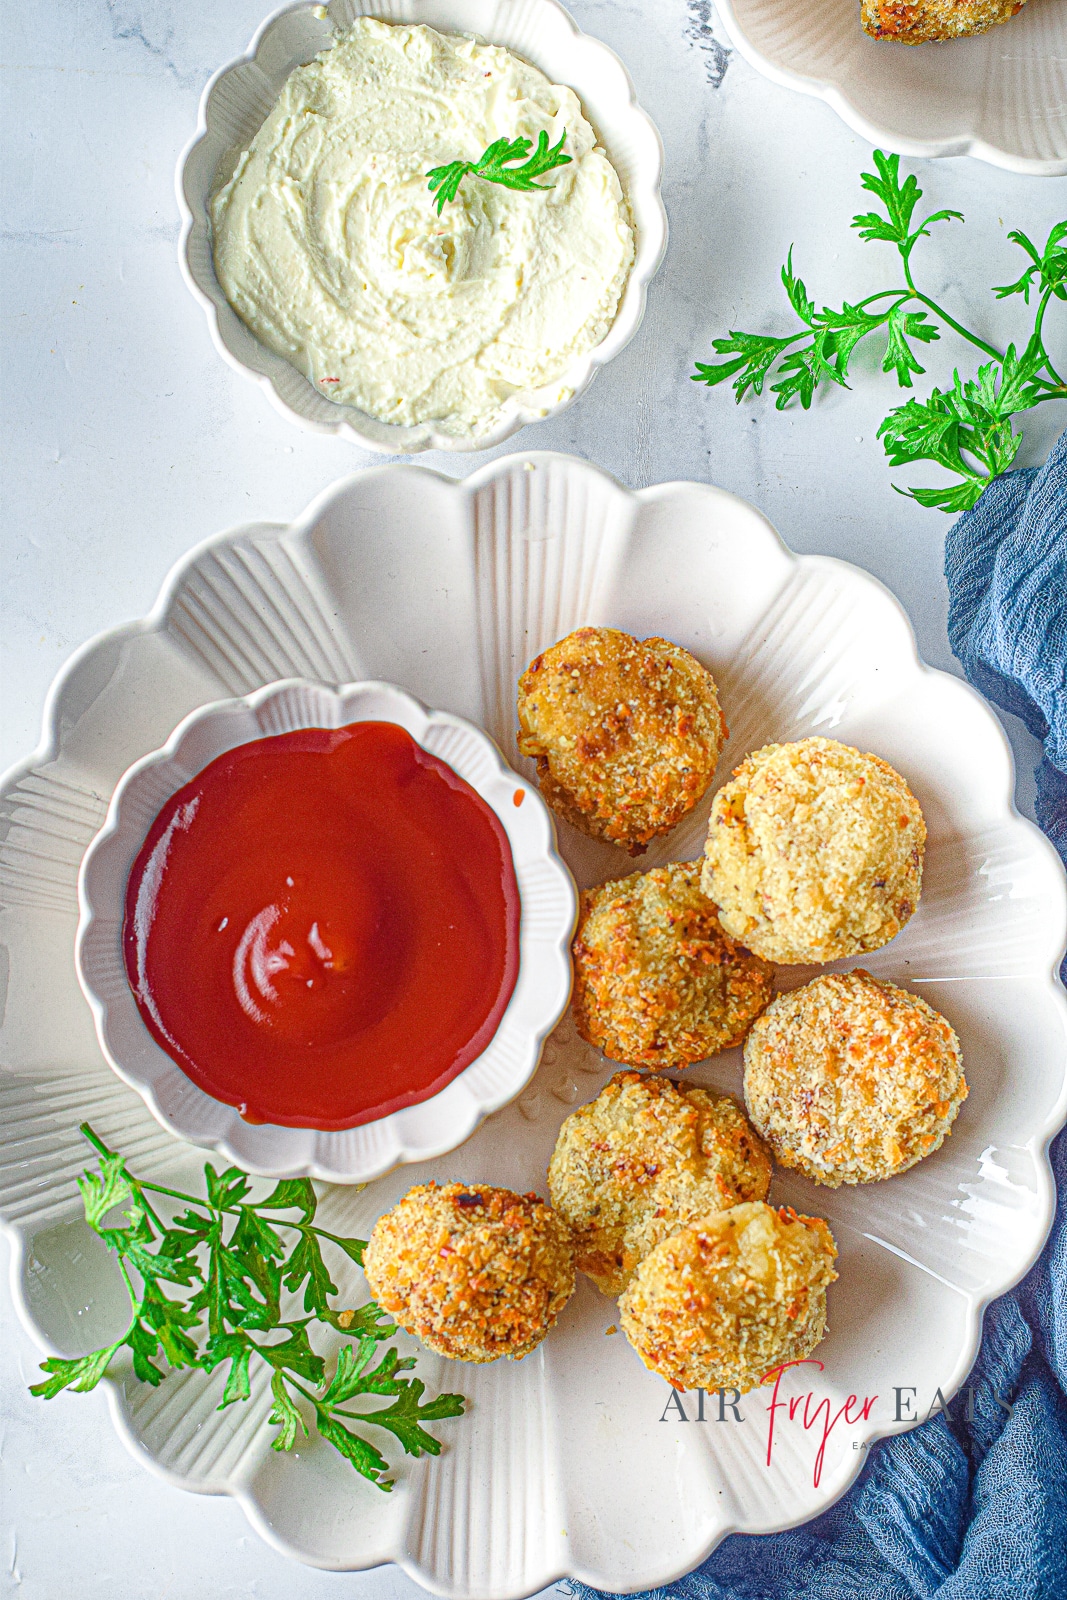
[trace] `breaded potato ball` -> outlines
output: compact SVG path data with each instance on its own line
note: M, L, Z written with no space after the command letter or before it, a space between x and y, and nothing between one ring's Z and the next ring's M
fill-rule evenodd
M770 1184L771 1164L766 1150L735 1100L698 1087L682 1089L665 1078L626 1072L616 1073L594 1101L576 1110L563 1122L547 1174L552 1204L573 1230L577 1267L591 1277L605 1294L617 1296L627 1287L637 1266L660 1241L682 1226L742 1201L764 1200Z
M780 1162L827 1186L871 1182L903 1172L942 1144L967 1094L959 1040L948 1022L921 998L858 969L848 973L823 975L801 988L777 997L746 1040L744 1090L750 1116Z
M861 22L865 32L875 39L887 39L910 45L931 41L942 41L978 34L1007 21L1021 9L1026 0L861 0Z
M754 1201L715 1213L669 1236L644 1259L619 1303L622 1329L646 1366L665 1377L676 1389L733 1387L743 1393L758 1385L771 1368L808 1356L826 1333L826 1288L837 1276L832 1267L838 1251L826 1222Z
M431 1183L414 1187L375 1224L365 1252L364 1271L374 1298L404 1329L440 1355L469 1362L488 1363L502 1356L521 1358L542 1341L575 1288L573 1246L566 1224L534 1194L523 1195L486 1185L453 1183L442 1186Z
M886 945L913 914L920 894L926 831L921 809L901 775L884 760L827 738L813 737L794 743L766 746L749 755L713 799L702 879L703 889L715 903L725 932L768 960L781 964L823 963Z
M642 641L615 629L581 627L537 656L518 681L519 752L536 760L541 791L550 807L584 833L619 845L639 855L651 839L672 829L704 795L714 773L727 732L711 674L684 648L656 636Z
M572 947L574 966L573 1007L579 1034L615 1062L658 1068L680 1068L737 1045L772 997L772 967L725 935L714 905L700 889L700 862L672 864L601 885L580 895L579 919Z

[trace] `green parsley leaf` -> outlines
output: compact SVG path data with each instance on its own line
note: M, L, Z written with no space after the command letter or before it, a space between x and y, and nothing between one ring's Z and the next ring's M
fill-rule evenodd
M198 1365L198 1351L196 1343L189 1335L188 1330L199 1325L200 1318L183 1304L166 1296L154 1280L145 1284L141 1318L155 1332L167 1362L173 1368Z
M48 1399L52 1398L68 1387L76 1392L87 1392L96 1387L113 1357L124 1341L119 1341L115 1344L102 1348L82 1357L72 1359L53 1357L41 1362L41 1370L50 1375L48 1379L30 1387L30 1394Z
M737 374L733 387L739 403L750 387L757 396L762 393L765 378L771 366L794 341L796 336L777 338L772 336L748 334L734 331L726 338L719 338L713 341L713 348L720 354L736 353L736 358L719 365L695 364L697 369L691 381L702 382L712 387Z
M252 1179L233 1166L219 1175L209 1164L204 1169L206 1200L138 1179L85 1123L82 1130L98 1156L99 1172L86 1172L79 1181L89 1225L118 1257L132 1307L127 1333L110 1345L76 1358L51 1357L42 1364L43 1379L30 1390L42 1398L95 1388L120 1350L129 1349L135 1378L154 1387L166 1380L166 1368L198 1367L209 1373L228 1362L220 1409L249 1399L260 1365L270 1371L275 1450L292 1449L299 1431L309 1431L293 1390L312 1406L319 1432L361 1473L384 1490L391 1488L387 1462L376 1447L336 1418L392 1431L404 1447L439 1452L440 1444L422 1429L422 1421L460 1415L462 1398L447 1394L420 1406L423 1384L397 1376L415 1365L415 1358L381 1344L395 1335L395 1326L372 1300L357 1310L337 1311L329 1302L338 1292L322 1254L322 1240L360 1266L366 1241L338 1236L313 1225L318 1201L307 1179L284 1180L263 1201L252 1200ZM328 1379L325 1359L312 1346L309 1328L323 1324L353 1342L342 1344L333 1377ZM337 1405L359 1394L394 1397L395 1404L382 1413L336 1413ZM282 1290L303 1294L306 1318L283 1318ZM150 1193L183 1205L168 1225L153 1208ZM191 1291L183 1300L165 1293L164 1283ZM121 1206L127 1227L104 1225ZM297 1211L299 1221L280 1215Z
M782 336L734 330L712 341L718 362L696 362L692 380L713 387L730 380L738 403L750 392L760 396L767 382L780 410L794 401L809 409L820 386L831 383L846 387L852 353L862 341L884 327L887 338L881 366L907 389L924 369L913 346L938 342L942 332L928 317L931 311L988 357L974 378L964 379L956 371L950 389L934 389L927 400L912 399L888 413L878 431L892 467L929 459L960 480L946 487L905 491L923 505L954 512L974 504L990 480L1013 464L1022 438L1012 427L1012 417L1049 400L1067 399L1067 385L1055 370L1043 338L1043 318L1052 300L1067 301L1067 220L1054 225L1042 250L1018 229L1008 235L1025 253L1029 262L1017 281L993 290L1000 299L1019 294L1028 306L1032 289L1038 293L1033 330L1020 354L1013 343L1002 353L952 317L918 286L912 274L911 253L935 221L964 220L960 212L942 208L916 222L916 208L923 194L913 174L901 177L899 155L873 152L875 171L861 174L861 185L883 208L856 215L851 222L864 240L894 243L901 257L903 282L836 310L817 307L804 282L794 273L791 248L780 276L799 330Z
M338 1293L337 1286L333 1282L325 1265L317 1238L308 1228L302 1228L300 1241L290 1258L283 1279L284 1286L291 1291L298 1291L303 1284L304 1291L303 1308L318 1315L329 1309L328 1298Z
M394 1395L400 1393L402 1381L395 1378L397 1372L415 1367L414 1357L400 1358L394 1347L385 1351L377 1367L367 1372L367 1366L376 1348L376 1342L371 1338L362 1340L357 1348L345 1346L340 1349L334 1377L323 1397L323 1404L340 1405L359 1393Z
M981 479L970 479L941 489L917 489L901 490L895 485L897 492L914 499L922 506L954 514L970 509L980 497L987 485Z
M396 1331L396 1325L380 1308L374 1301L370 1301L357 1310L331 1311L326 1319L333 1326L353 1339L369 1338L379 1342L391 1337Z
M265 1200L257 1202L257 1210L277 1210L300 1209L303 1214L303 1222L310 1223L314 1219L317 1208L317 1198L310 1179L303 1177L280 1181Z
M901 387L912 387L912 373L921 374L925 372L907 343L909 338L926 343L938 340L940 336L937 326L928 323L925 310L906 311L902 302L898 302L889 313L887 320L888 339L883 365L884 372L896 371L898 383Z
M252 1344L246 1341L242 1348L233 1354L222 1400L219 1409L223 1409L235 1401L249 1399L251 1394L249 1367L253 1351Z
M141 1381L156 1387L166 1374L150 1359L159 1353L160 1345L158 1337L154 1329L142 1319L137 1319L127 1337L126 1342L131 1351L135 1375Z
M881 201L886 213L885 218L874 212L854 216L852 226L859 229L861 237L866 240L878 239L904 246L909 236L910 224L914 209L922 194L914 175L908 175L902 184L899 177L899 155L875 150L872 155L878 174L861 173L861 187L874 195Z
M881 200L886 212L885 218L874 212L854 216L852 223L865 241L879 240L894 243L903 257L907 259L919 238L928 235L929 226L933 221L964 220L962 213L950 210L940 210L928 215L916 229L910 230L915 207L922 194L914 175L910 175L901 183L899 176L899 156L875 150L872 154L878 174L865 173L861 175L861 186Z
M1039 251L1021 230L1012 230L1008 235L1008 239L1020 246L1030 258L1030 263L1017 281L1011 284L995 288L993 292L1001 299L1021 292L1027 305L1036 274L1038 292L1049 291L1062 300L1067 298L1067 248L1062 247L1067 234L1067 222L1061 222L1052 229L1043 251Z
M529 155L531 140L525 137L501 138L491 143L476 162L456 161L428 170L427 183L439 215L443 212L444 205L455 199L462 181L468 174L519 192L552 187L533 181L553 169L572 162L572 157L560 153L567 136L565 130L556 145L549 147L547 131L540 130L533 154Z
M1002 419L1023 410L1030 409L1046 397L1036 380L1043 364L1044 352L1038 339L1032 339L1021 354L1017 357L1014 345L1009 345L998 370L996 364L990 363L979 369L977 391L990 414Z
M309 1431L302 1414L287 1391L283 1370L276 1370L272 1376L271 1387L274 1403L268 1421L279 1429L278 1435L272 1442L272 1449L276 1451L288 1451L294 1447L298 1427L306 1438Z
M276 1369L285 1369L318 1385L323 1384L325 1377L325 1361L313 1351L305 1325L286 1325L289 1334L288 1338L276 1344L261 1344L256 1347L260 1356Z
M959 418L948 397L935 388L927 401L912 399L891 411L881 424L878 432L893 467L923 459L933 460L953 471L969 476L969 471L959 452Z
M398 1397L390 1407L359 1415L363 1421L389 1430L399 1439L406 1453L415 1456L426 1453L436 1456L440 1453L441 1443L423 1427L424 1422L444 1419L462 1414L464 1407L463 1397L453 1394L443 1394L424 1405L420 1404L425 1386L419 1378L400 1380ZM339 1413L351 1417L353 1413Z
M827 379L844 387L844 381L829 357L828 342L825 330L820 330L811 344L792 351L781 361L779 368L780 380L771 386L771 391L777 394L776 408L781 410L794 398L799 398L804 409L809 408L819 383Z
M337 1246L346 1255L359 1266L362 1267L367 1241L353 1238L344 1239L322 1229L318 1229L319 1235Z
M364 1476L385 1492L391 1490L394 1480L387 1478L388 1464L378 1450L366 1440L343 1426L324 1408L316 1406L316 1417L318 1432L331 1444Z
M808 297L804 283L794 275L792 267L792 247L789 249L786 265L782 268L781 277L791 304L800 320L810 326L814 324L815 312L814 304Z
M846 302L839 313L824 307L819 316L820 323L825 330L823 349L826 360L831 360L838 379L843 383L848 371L849 360L855 347L866 337L882 326L890 313L871 314Z
M82 1196L86 1222L96 1230L109 1213L131 1199L132 1195L126 1175L125 1164L121 1156L111 1155L100 1159L100 1174L86 1172L77 1181Z
M989 362L980 369L977 379L963 381L956 370L950 391L934 390L927 402L912 401L888 414L878 431L893 467L929 459L959 475L965 481L948 489L910 489L906 492L921 504L949 511L969 508L995 475L1010 468L1021 443L1021 435L1014 434L1009 417L1020 407L1013 402L1026 397L1026 374L1033 362L1019 362L1010 346L1003 366Z
M237 1167L230 1167L219 1176L210 1164L205 1166L208 1201L209 1205L221 1210L228 1209L243 1200L249 1194L251 1186L247 1177Z

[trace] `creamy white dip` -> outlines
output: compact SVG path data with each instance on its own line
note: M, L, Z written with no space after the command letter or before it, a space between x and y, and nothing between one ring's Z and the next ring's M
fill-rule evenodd
M312 62L292 72L276 105L211 204L216 272L227 299L260 340L289 359L325 396L386 421L411 425L431 418L452 435L486 434L511 395L542 412L571 394L564 377L571 364L602 341L611 325L633 260L633 230L619 180L573 94L506 50L419 26L391 25L362 17ZM538 179L549 188L520 193L469 175L439 218L427 184L428 169L459 159L473 161L498 137L536 139L542 128L573 160Z

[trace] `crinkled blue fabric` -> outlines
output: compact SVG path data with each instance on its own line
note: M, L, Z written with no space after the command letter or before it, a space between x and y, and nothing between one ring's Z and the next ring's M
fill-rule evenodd
M762 1537L732 1535L694 1574L650 1595L647 1600L1025 1600L1067 1600L1067 1136L1054 1140L1051 1153L1060 1199L1053 1228L1041 1258L1021 1285L986 1308L981 1349L971 1379L973 1418L958 1401L924 1425L875 1447L858 1482L831 1510L799 1529ZM950 530L946 547L950 644L972 683L996 703L1020 717L1044 744L1036 801L1038 820L1067 862L1067 432L1042 469L1015 471L996 480ZM574 1595L590 1600L597 1592L574 1583Z

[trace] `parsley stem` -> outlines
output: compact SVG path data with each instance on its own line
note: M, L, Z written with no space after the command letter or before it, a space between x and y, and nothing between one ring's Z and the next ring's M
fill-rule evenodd
M142 1191L147 1190L170 1197L190 1205L210 1210L217 1215L226 1214L239 1216L242 1206L238 1205L215 1206L206 1200L172 1188L135 1177L126 1168L125 1175L131 1189L137 1191L147 1212L162 1230L164 1225L147 1202L143 1200ZM305 1228L335 1243L349 1242L311 1223L295 1223L280 1217L272 1220L272 1225L288 1227L299 1230ZM115 1155L86 1122L81 1125L79 1131L102 1157L111 1158ZM250 1209L257 1209L253 1201Z
M88 1122L83 1122L80 1126L79 1130L82 1135L97 1151L102 1156L109 1158L114 1156L115 1152L111 1151L96 1134Z
M1053 290L1051 285L1044 290L1036 315L1034 333L1034 339L1039 342L1043 354L1045 358L1044 363L1046 369L1061 389L1065 387L1063 381L1058 375L1044 346L1042 335L1042 328L1045 311Z
M143 1308L143 1297L139 1300L135 1292L129 1275L124 1256L121 1251L117 1251L117 1258L121 1273L129 1294L134 1314L130 1329L125 1337L131 1332Z
M190 1204L200 1206L206 1203L191 1195L134 1177L124 1164L124 1172L126 1180L134 1191L140 1191L146 1189L178 1199ZM80 1125L79 1131L103 1158L113 1159L117 1153L109 1149L87 1122ZM159 1221L152 1212L154 1220ZM146 1205L147 1210L152 1210Z
M351 1240L345 1240L314 1224L304 1224L310 1231L330 1241L343 1246L352 1242ZM294 1227L301 1225L282 1222L280 1225Z
M971 332L958 322L939 305L917 288L911 274L909 261L905 258L904 263L905 276L912 294L924 304L936 313L963 338L992 357L999 363L1003 363L1004 355L993 346Z
M855 309L860 310L878 300L893 296L902 301L910 297L910 291L897 288L880 291L869 296L857 303Z
M354 1421L373 1422L376 1416L376 1412L354 1412L337 1407L331 1407L332 1416L347 1418ZM387 1407L382 1407L381 1410L387 1410Z
M905 262L905 273L914 296L936 313L963 338L990 356L1000 364L1004 363L1005 355L995 347L968 330L934 301L914 285L907 262ZM1046 354L1045 363L1057 387L1061 390L1065 387L1063 380L1056 374ZM1033 381L1043 387L1054 387L1049 381L1035 376ZM1040 334L1040 315L1034 332ZM1041 313L1048 296L1048 290L1043 298ZM1056 393L1050 393L1046 398L1057 398Z
M139 1189L146 1189L206 1209L216 1209L206 1200L145 1180L133 1178L127 1171L127 1177L131 1184Z
M314 1406L317 1412L322 1411L322 1403L314 1394L309 1391L289 1372L285 1371L283 1375L283 1382L293 1387Z

